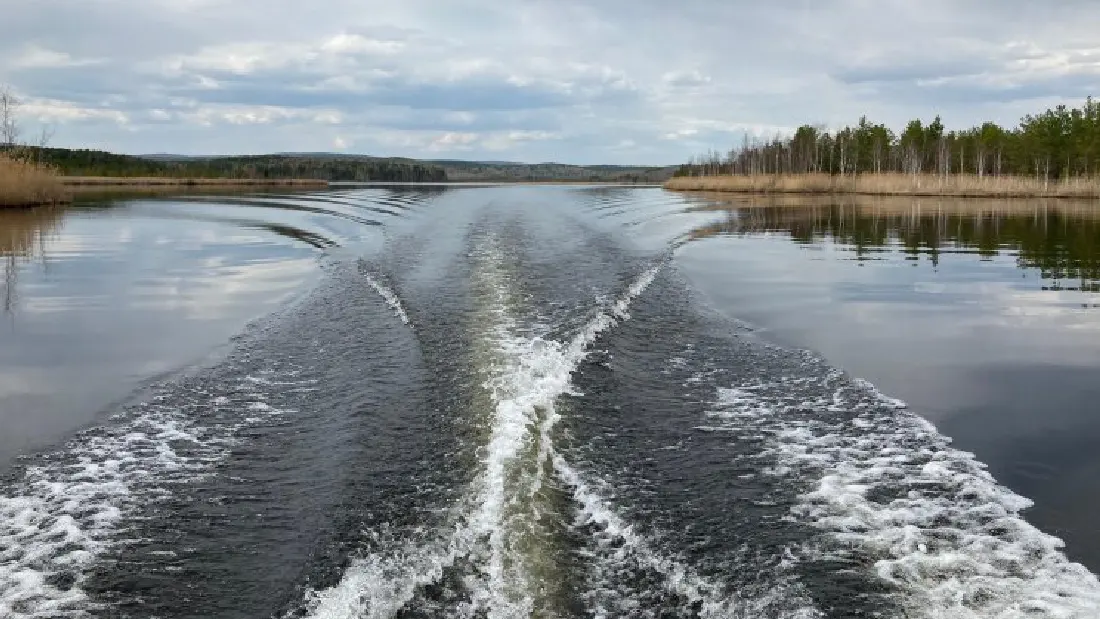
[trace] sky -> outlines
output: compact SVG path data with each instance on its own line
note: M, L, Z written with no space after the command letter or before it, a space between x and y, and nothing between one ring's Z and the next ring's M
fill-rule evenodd
M324 151L425 158L661 165L677 163L709 149L726 151L748 136L771 137L807 123L837 127L867 117L900 129L908 119L942 116L948 128L969 126L988 120L1014 126L1022 116L1061 103L1073 105L1100 91L1100 5L1096 0L757 0L511 0L0 0L0 80L23 101L20 118L27 140L49 126L54 146L92 148L126 153L235 154Z

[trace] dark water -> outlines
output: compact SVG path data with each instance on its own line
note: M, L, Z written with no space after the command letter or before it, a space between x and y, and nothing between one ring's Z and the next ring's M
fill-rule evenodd
M47 215L13 244L8 289L15 289L1 363L4 440L22 455L0 489L0 617L1095 617L1100 611L1100 582L1081 562L1096 567L1090 437L1095 437L1096 303L1097 230L1089 214L1024 207L1027 212L966 214L907 203L870 215L853 205L788 206L767 210L644 189L543 187L452 188L348 188L320 194L142 201ZM50 385L31 414L14 407L30 367ZM45 268L80 246L68 279ZM118 404L96 404L112 386L133 393ZM133 392L130 386L167 367L185 367ZM83 322L91 298L114 318ZM98 370L94 388L66 378ZM112 245L108 232L128 227L132 233ZM63 362L34 364L40 352Z

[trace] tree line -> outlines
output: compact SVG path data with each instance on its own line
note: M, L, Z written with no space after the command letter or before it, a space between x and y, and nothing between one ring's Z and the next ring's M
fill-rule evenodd
M856 125L830 132L820 125L802 125L792 134L767 140L745 137L742 144L724 153L712 151L692 159L677 169L676 176L827 173L835 175L892 172L914 174L953 174L1034 176L1045 179L1064 179L1100 176L1100 105L1090 97L1081 107L1057 106L1038 114L1025 116L1015 128L1004 128L990 121L966 130L947 130L939 116L926 123L918 119L910 121L900 133L862 117Z
M448 179L443 167L412 161L348 156L331 156L319 157L295 155L274 155L158 160L93 150L33 147L19 147L22 157L31 158L53 168L62 175L72 176L203 178L265 179L312 179L336 181L442 182ZM0 145L0 151L13 147Z

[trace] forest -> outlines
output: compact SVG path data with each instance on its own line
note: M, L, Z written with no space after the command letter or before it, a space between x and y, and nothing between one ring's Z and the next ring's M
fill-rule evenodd
M407 160L346 156L275 155L198 158L172 158L158 159L116 154L93 150L52 148L22 147L22 158L29 158L51 167L65 176L207 178L260 179L314 179L330 181L377 181L438 182L448 180L443 167Z
M676 176L827 174L905 173L910 174L997 176L1026 176L1044 180L1062 180L1080 178L1100 178L1100 105L1090 97L1081 107L1058 106L1038 114L1025 116L1016 127L1006 128L989 121L965 130L947 130L939 115L928 123L913 119L899 132L863 117L856 125L830 132L820 125L802 125L790 135L764 140L745 138L741 144L725 153L711 151L677 168Z

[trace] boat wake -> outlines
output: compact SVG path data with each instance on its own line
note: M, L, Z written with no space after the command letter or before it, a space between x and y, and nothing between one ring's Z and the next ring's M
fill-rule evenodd
M1100 582L1087 569L1067 559L1059 540L1036 529L1022 517L1030 502L999 485L981 464L913 412L813 355L763 343L722 316L710 319L670 263L683 237L654 253L629 250L550 209L487 208L479 201L468 209L440 208L393 251L369 260L335 253L331 278L284 321L263 329L210 370L179 378L51 453L27 458L0 490L0 618L195 615L281 616L286 619L541 618L545 617L806 619L843 617L1091 619L1100 607Z
M557 399L571 390L571 377L602 333L629 318L630 303L650 286L665 265L663 260L641 271L620 296L601 306L577 334L565 343L542 337L548 326L520 326L511 308L520 301L510 283L505 256L490 240L482 244L472 257L476 265L473 278L483 325L485 388L494 407L484 421L488 436L480 461L481 470L461 502L451 508L451 524L433 532L415 531L407 540L377 540L381 551L358 558L335 587L309 593L306 614L317 619L388 618L408 607L438 615L498 619L539 616L569 616L568 599L554 588L566 579L569 559L561 545L561 528L601 530L590 551L603 563L602 576L587 584L587 597L599 610L595 616L658 616L659 608L648 609L615 593L630 584L609 582L627 560L659 574L669 595L702 617L727 616L735 604L721 588L698 577L687 566L648 547L645 538L631 529L585 477L554 449ZM564 523L559 506L563 499L572 506L573 515Z

